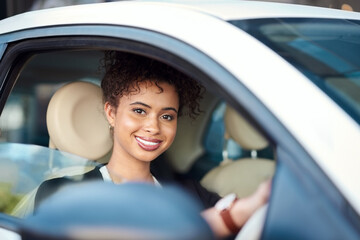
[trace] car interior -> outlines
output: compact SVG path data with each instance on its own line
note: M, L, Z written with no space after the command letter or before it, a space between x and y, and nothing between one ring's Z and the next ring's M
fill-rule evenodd
M74 154L105 165L111 153L112 141L107 122L103 113L101 91L99 85L103 73L100 67L102 55L101 51L88 51L67 51L44 53L34 56L26 65L19 77L8 99L1 116L0 123L1 132L0 141L39 145ZM267 139L263 136L240 114L211 90L206 92L201 103L202 114L194 120L184 116L179 118L177 136L172 146L161 158L154 161L154 171L165 174L175 174L181 177L191 178L200 181L202 185L211 191L216 192L222 197L233 191L240 197L247 196L255 190L259 183L271 177L275 170L275 157L273 153L273 148ZM32 212L34 197L39 183L33 185L31 191L13 193L21 197L16 205L5 213L18 217L24 217ZM90 171L91 167L75 166L59 169L54 169L43 174L43 180L57 177L78 175Z

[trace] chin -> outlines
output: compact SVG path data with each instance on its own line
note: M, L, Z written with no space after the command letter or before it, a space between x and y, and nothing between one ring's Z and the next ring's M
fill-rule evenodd
M160 154L143 154L139 156L136 158L144 162L150 162L156 159Z

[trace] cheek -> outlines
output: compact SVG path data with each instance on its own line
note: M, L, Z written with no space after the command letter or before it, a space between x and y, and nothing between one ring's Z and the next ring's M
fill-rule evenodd
M175 121L175 123L168 126L166 126L166 127L163 131L164 134L166 134L167 138L168 139L170 144L172 143L176 135L177 128L177 124Z
M133 131L140 127L139 121L135 120L137 119L130 118L132 117L125 115L123 115L119 117L117 123L117 128L123 131Z

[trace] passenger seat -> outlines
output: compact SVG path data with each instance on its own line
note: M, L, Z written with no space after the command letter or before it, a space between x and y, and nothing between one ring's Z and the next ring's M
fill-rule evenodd
M210 171L202 178L201 183L204 187L211 191L218 193L221 197L233 192L236 193L239 198L247 196L253 193L261 182L273 176L275 167L275 161L272 159L258 158L256 153L259 150L266 148L269 144L267 140L256 130L239 114L231 107L227 106L226 109L224 118L225 126L225 138L234 140L245 150L250 150L252 153L252 157L233 160L228 159L224 153L225 157L218 167L216 167Z

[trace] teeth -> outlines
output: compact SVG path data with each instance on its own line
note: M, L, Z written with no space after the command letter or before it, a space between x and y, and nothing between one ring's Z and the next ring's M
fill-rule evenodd
M136 138L137 140L142 143L146 145L149 145L154 146L158 144L158 142L151 142L141 139L137 137Z

